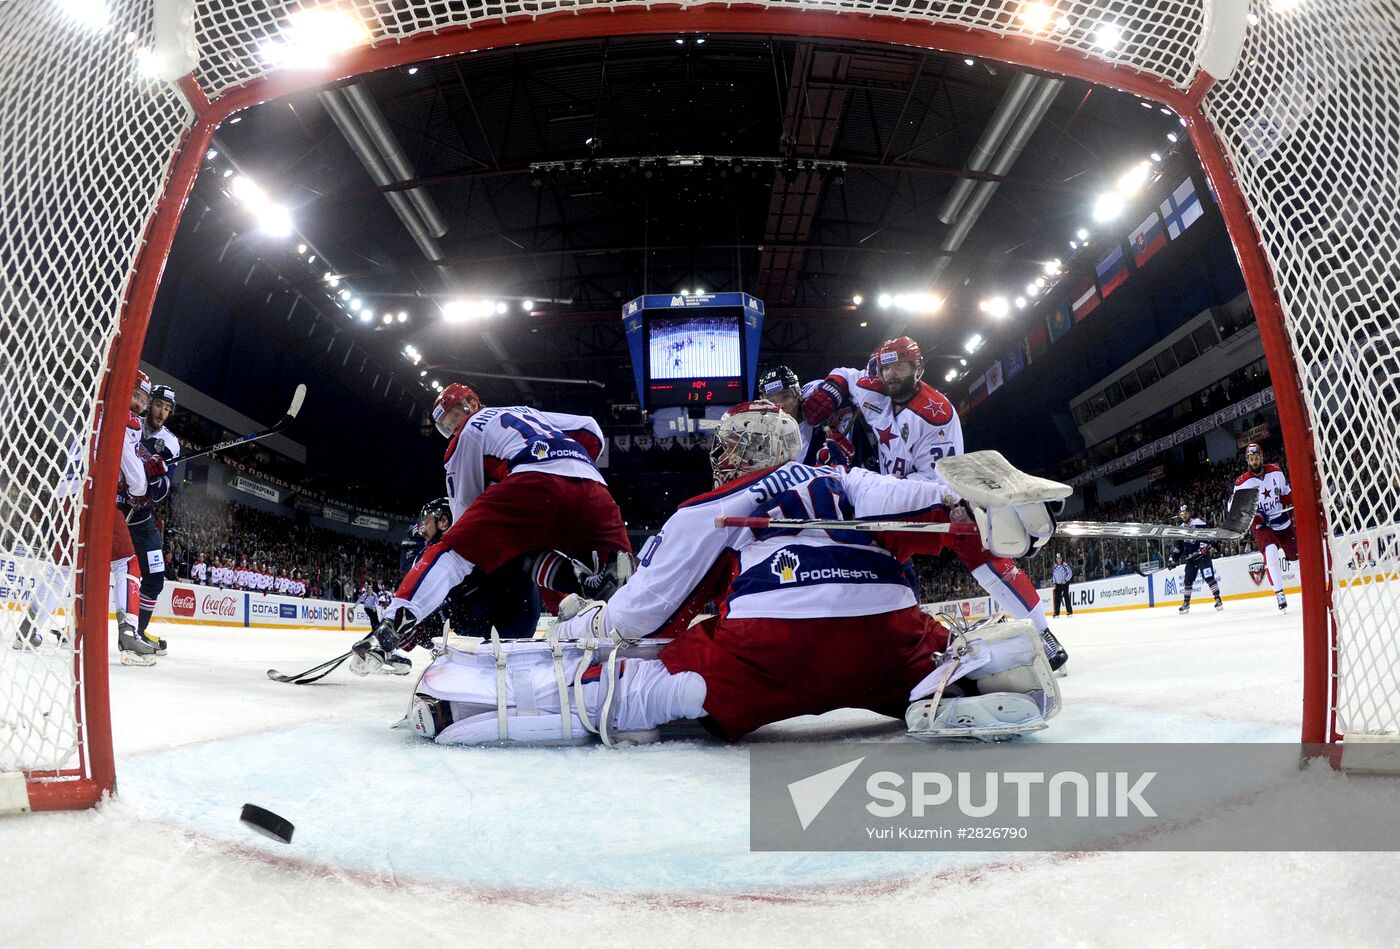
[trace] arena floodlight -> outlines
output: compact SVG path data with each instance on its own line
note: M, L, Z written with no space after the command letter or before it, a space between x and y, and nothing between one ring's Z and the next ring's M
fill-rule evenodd
M305 69L324 69L332 58L369 43L372 39L370 31L360 19L349 12L329 6L302 8L290 14L280 32L260 45L259 54L263 61L271 66Z
M1046 28L1051 20L1053 11L1044 3L1032 0L1023 6L1020 15L1021 23L1031 30L1041 30Z
M1094 33L1094 42L1097 47L1106 51L1112 51L1118 48L1123 42L1122 30L1116 24L1105 22L1099 25Z
M1123 196L1116 190L1101 194L1095 201L1092 211L1092 216L1096 222L1107 222L1116 219L1124 209L1124 203Z

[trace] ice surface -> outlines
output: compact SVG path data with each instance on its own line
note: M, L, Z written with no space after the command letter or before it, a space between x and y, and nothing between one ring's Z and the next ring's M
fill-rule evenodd
M552 750L439 748L389 726L403 714L413 678L350 676L344 669L303 688L266 680L268 667L295 673L344 650L350 637L326 633L166 627L172 652L151 669L111 666L120 797L92 813L30 815L0 821L0 943L57 945L451 945L930 944L964 937L995 945L1196 945L1207 943L1393 945L1400 930L1400 858L1392 854L754 854L747 851L748 748L697 738L618 752L594 747ZM1295 741L1301 705L1301 620L1261 600L1179 616L1174 609L1086 615L1055 621L1055 632L1072 653L1064 711L1038 741ZM902 740L898 722L850 711L774 725L751 740ZM289 848L250 833L236 818L245 801L268 807L297 825ZM1332 783L1341 808L1350 794L1391 795L1400 814L1400 782L1364 782L1317 768L1305 780ZM1209 840L1209 821L1191 831Z

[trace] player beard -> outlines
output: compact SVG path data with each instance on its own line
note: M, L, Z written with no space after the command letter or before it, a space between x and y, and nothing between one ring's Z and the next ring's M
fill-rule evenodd
M885 383L886 394L897 404L903 405L911 400L915 392L918 382L915 377L911 377L907 380L902 379Z

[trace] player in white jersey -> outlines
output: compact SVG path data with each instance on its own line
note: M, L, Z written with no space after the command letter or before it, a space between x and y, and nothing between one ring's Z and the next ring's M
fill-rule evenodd
M387 671L406 674L406 657L393 651L406 643L411 628L441 605L452 590L469 577L482 578L527 555L543 555L533 569L541 585L564 595L585 591L584 583L605 596L631 572L631 548L622 518L595 463L605 443L601 429L593 418L518 407L484 408L475 392L465 385L452 384L440 394L433 411L435 426L449 441L444 460L452 524L437 542L427 547L402 582L373 635L378 647L366 640L358 644L351 672Z
M139 506L148 505L163 498L170 486L160 459L147 457L140 447L141 424L139 414L148 404L152 384L144 372L138 370L130 401L126 424L120 449L117 493L119 501ZM127 573L133 551L130 532L120 510L114 522L110 552L110 585L113 605L118 619L118 646L124 665L153 665L155 646L137 636L134 616L139 608L136 580ZM55 562L41 567L32 592L27 614L22 620L13 648L37 647L42 643L43 633L53 625L73 573L68 566ZM55 489L55 496L78 500L83 490L81 472L82 448L76 444L70 446L68 473ZM97 438L94 434L91 447L92 461L96 462ZM96 431L101 430L102 416L99 412Z
M1245 453L1247 470L1236 479L1234 491L1251 488L1258 491L1256 512L1250 527L1257 547L1265 559L1266 573L1275 595L1278 610L1286 610L1287 604L1283 587L1284 559L1296 560L1298 555L1295 529L1291 515L1292 505L1291 490L1284 474L1277 464L1265 463L1261 446L1250 442Z
M519 663L450 651L435 662L420 682L411 723L443 744L578 740L594 729L614 739L653 740L657 724L695 717L728 740L737 740L762 725L799 715L855 706L915 721L908 704L934 694L921 708L928 733L974 735L985 729L1032 730L1059 711L1058 692L1033 627L1007 623L1003 641L967 643L937 676L933 674L948 647L949 631L920 610L900 566L912 550L940 548L948 534L879 534L851 531L716 528L717 516L796 516L846 520L884 516L946 522L957 495L940 483L893 480L867 471L809 467L792 461L801 446L796 422L770 402L737 405L721 420L711 458L717 489L685 502L641 552L639 572L606 603L589 604L554 630L559 639L579 640L577 647L545 642L519 652ZM636 640L673 631L677 638L648 657L589 665L600 636ZM701 597L718 599L721 614L677 631L686 605ZM1000 675L1015 679L1022 688L1002 692ZM969 676L951 690L966 658ZM998 695L977 693L987 683Z
M934 468L939 459L965 453L960 420L949 399L922 380L924 364L918 344L906 336L884 342L871 356L866 370L836 368L803 401L803 412L809 424L822 424L847 407L857 407L877 437L881 473L914 480L939 480ZM1039 595L1029 577L1011 559L994 556L983 548L975 535L962 535L950 548L1002 610L1016 619L1030 619L1040 633L1053 668L1063 675L1068 654L1050 630Z

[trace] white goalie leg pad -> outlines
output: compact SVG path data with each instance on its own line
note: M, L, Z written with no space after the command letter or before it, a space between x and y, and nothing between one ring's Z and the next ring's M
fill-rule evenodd
M664 642L619 646L610 642L483 642L472 649L450 648L430 665L419 682L408 718L415 731L440 743L476 745L565 745L591 742L596 734L608 745L638 744L659 738L654 728L631 728L633 716L613 707L626 658L629 687L637 677L632 660L644 666ZM585 672L596 663L601 674L584 683Z
M1061 695L1038 634L1032 622L1020 621L979 628L977 637L958 645L951 658L943 662L911 692L911 704L906 713L906 724L912 737L924 739L959 738L1004 739L1043 729L1061 709ZM978 696L944 696L945 688L962 677L977 683Z
M942 459L935 464L937 473L971 508L985 548L998 556L1017 558L1044 543L1054 532L1055 522L1048 505L1056 505L1073 492L1069 485L1029 475L1012 466L998 451L980 451Z

